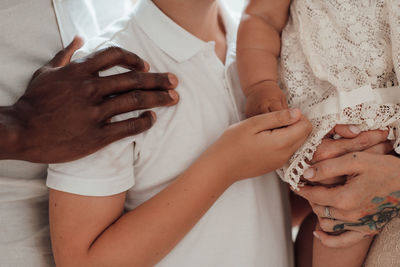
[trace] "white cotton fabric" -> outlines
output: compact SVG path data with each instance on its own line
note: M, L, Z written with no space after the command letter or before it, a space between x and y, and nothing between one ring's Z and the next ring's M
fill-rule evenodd
M154 109L158 117L157 122L150 130L142 134L119 141L90 156L71 163L51 165L48 171L47 185L53 189L88 196L107 196L127 191L126 210L134 209L160 192L195 161L229 126L243 118L244 97L239 86L235 61L235 41L237 22L225 8L221 8L227 32L228 51L226 65L222 64L216 55L214 42L203 42L179 26L169 18L149 0L141 0L129 17L119 21L110 28L109 32L89 42L75 57L80 57L107 46L116 45L136 53L150 63L153 72L173 72L179 77L179 85L177 90L180 95L180 101L177 106ZM274 172L265 176L239 182L231 186L183 239L157 266L225 267L282 267L293 266L292 246L285 190L282 190L280 181ZM118 120L136 116L138 111L117 117ZM120 68L111 70L107 74L122 72Z
M308 166L306 162L311 159L323 137L337 124L358 124L362 130L390 129L389 140L395 140L394 148L399 152L400 90L399 86L400 64L400 1L394 0L346 1L342 0L294 0L291 6L289 22L282 34L282 47L280 65L281 86L286 93L290 107L299 107L312 122L314 129L307 141L294 155L286 166L278 172L284 180L296 188L304 171Z

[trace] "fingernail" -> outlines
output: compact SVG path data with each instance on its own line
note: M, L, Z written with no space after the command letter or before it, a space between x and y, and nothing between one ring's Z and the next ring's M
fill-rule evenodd
M150 64L148 62L144 61L143 60L144 66L144 71L149 71L150 69Z
M178 80L176 76L170 73L168 75L169 82L172 86L176 86L178 84Z
M351 132L355 134L359 134L361 131L362 130L358 127L354 125L351 125L348 127Z
M304 172L303 177L306 179L310 179L314 177L315 173L314 169L313 168L309 168Z
M315 231L314 230L313 234L316 238L320 240L321 239L317 232Z
M170 97L174 100L177 100L178 99L178 95L176 91L174 90L169 90L168 92Z
M294 109L290 109L290 112L289 110L291 118L297 118L299 113L300 113L300 110L296 108Z
M151 111L150 113L152 117L153 122L155 122L157 118L155 112Z

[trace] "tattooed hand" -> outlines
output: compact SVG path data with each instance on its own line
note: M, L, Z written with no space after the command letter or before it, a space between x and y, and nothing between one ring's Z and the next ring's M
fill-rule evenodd
M317 235L326 246L336 247L347 246L359 241L363 237L378 233L393 217L398 216L400 199L400 160L393 156L384 155L393 150L390 143L386 141L387 132L379 131L372 131L360 133L355 127L337 126L334 132L346 138L338 140L325 139L316 152L312 162L313 166L303 175L310 181L319 186L306 186L297 193L309 200L314 212L318 215L322 230L329 232L344 233L340 235L331 235L317 230ZM345 180L345 184L329 188L323 185L334 183ZM330 215L337 220L326 219L325 207L329 207ZM354 153L356 151L364 151Z
M306 186L300 189L299 194L309 200L315 213L319 218L321 229L327 232L347 231L337 236L327 234L323 232L316 232L324 245L332 247L345 246L354 243L367 236L376 234L389 222L400 213L400 159L390 155L378 155L366 152L353 152L340 157L319 162L312 166L307 173L310 181L317 182L341 176L347 176L346 184L333 187L317 186ZM336 220L325 218L325 207L330 207L330 216Z

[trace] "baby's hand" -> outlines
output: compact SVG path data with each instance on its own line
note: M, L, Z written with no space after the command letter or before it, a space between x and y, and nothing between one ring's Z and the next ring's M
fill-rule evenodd
M204 155L209 160L220 169L231 182L247 178L259 176L272 171L282 166L303 143L306 139L311 131L312 127L309 121L303 116L297 108L290 110L284 110L256 116L243 121L230 127Z
M257 115L265 113L277 111L289 108L288 107L286 97L275 81L264 81L255 85L254 85L250 92L247 96L246 111L246 115L248 118Z

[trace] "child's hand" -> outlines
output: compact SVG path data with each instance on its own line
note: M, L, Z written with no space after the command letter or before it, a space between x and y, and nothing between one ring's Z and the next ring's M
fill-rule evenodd
M286 97L275 81L264 81L253 86L250 92L247 96L246 111L246 116L250 117L261 114L282 110L288 108Z
M310 122L304 117L298 109L293 109L269 113L256 116L231 126L203 156L207 158L217 165L219 170L223 172L228 179L233 179L231 182L247 178L259 176L272 171L282 166L303 143L305 141L312 129Z

